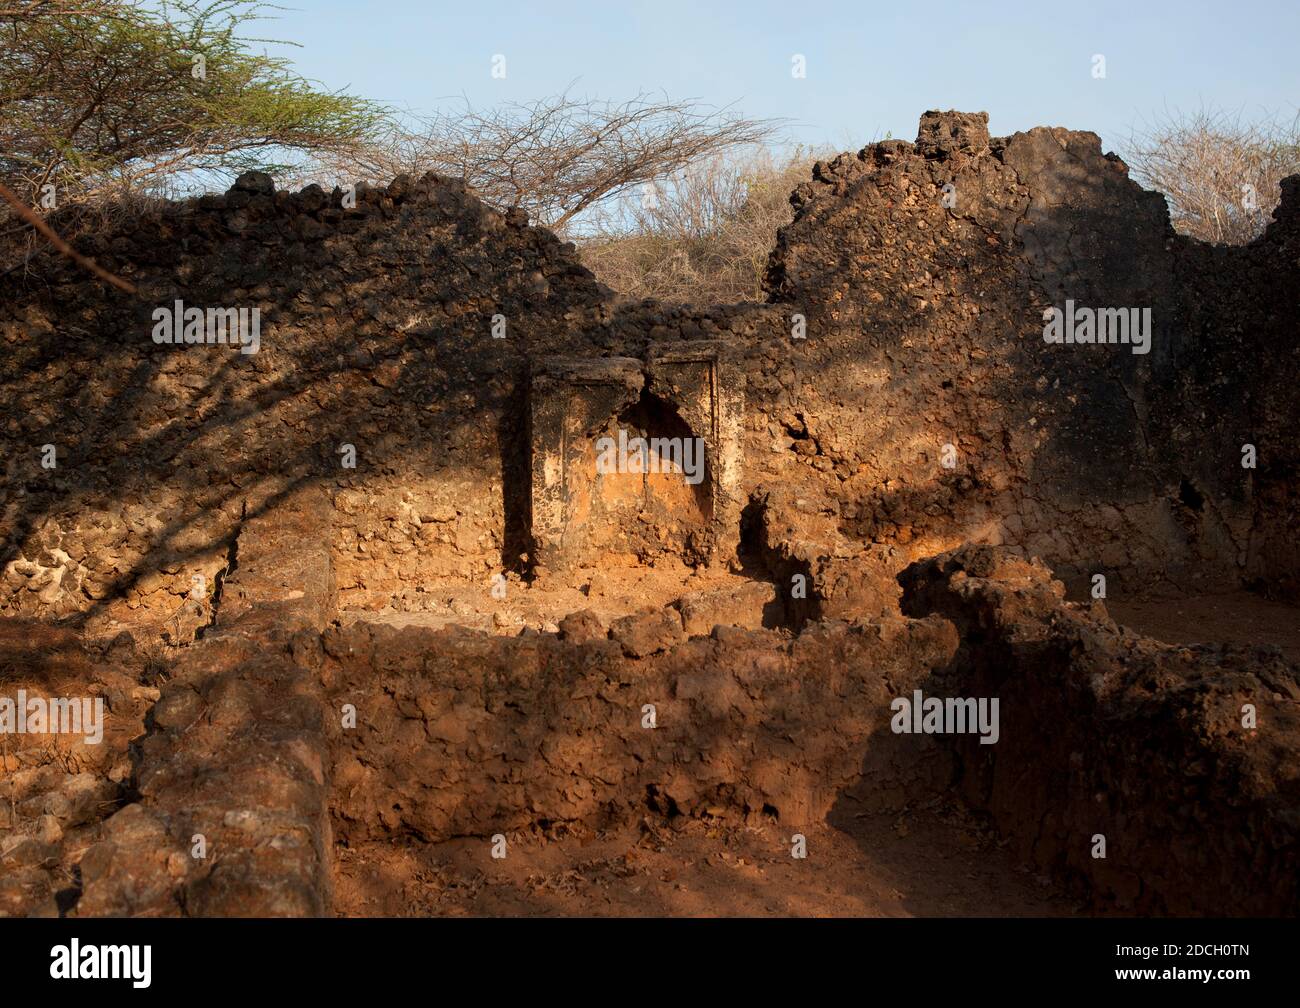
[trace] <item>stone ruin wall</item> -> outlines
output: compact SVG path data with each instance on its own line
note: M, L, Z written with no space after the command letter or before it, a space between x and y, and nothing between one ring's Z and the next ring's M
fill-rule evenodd
M314 187L292 195L250 175L228 193L160 207L119 232L83 241L83 250L140 287L139 299L105 290L54 255L0 281L0 334L5 346L2 612L105 626L157 624L175 614L200 572L212 602L240 524L297 486L319 482L334 493L333 556L341 608L430 608L446 598L435 586L476 581L532 562L529 383L548 358L645 360L653 348L702 340L726 348L745 384L736 500L759 503L773 569L811 572L823 612L892 609L895 574L911 561L968 540L1007 544L1043 558L1073 586L1100 572L1135 590L1173 594L1254 585L1296 596L1297 390L1295 180L1266 237L1246 248L1210 248L1172 234L1161 197L1138 188L1092 134L1046 128L990 140L983 116L927 113L916 144L889 140L821 164L793 196L798 216L780 236L768 270L769 304L701 307L619 303L547 232L485 207L461 185L431 177L359 192L355 211ZM152 345L150 310L180 298L188 305L258 305L263 330L261 352ZM1048 346L1041 340L1043 307L1070 299L1089 306L1151 306L1154 331L1149 355L1114 346ZM1258 469L1240 467L1242 443L1258 447ZM57 470L40 468L44 444L57 446ZM356 447L356 469L341 468L341 445ZM955 468L940 464L945 443L955 447ZM505 338L492 338L493 316L505 317ZM806 320L806 338L791 336L796 313Z
M1062 586L1037 562L1028 563L996 547L966 546L910 566L900 577L907 616L948 619L961 642L953 658L926 683L927 695L998 696L1001 708L999 741L987 747L971 736L951 736L948 752L955 770L946 783L972 808L989 814L999 833L1023 861L1034 864L1089 898L1092 905L1140 915L1294 915L1300 908L1300 837L1295 808L1300 795L1300 680L1295 666L1270 645L1165 645L1115 625L1102 602L1064 603ZM1101 832L1119 857L1094 858L1080 839ZM1248 703L1259 719L1248 728L1241 717Z
M34 688L90 687L112 704L111 732L101 747L59 738L63 756L0 777L0 821L13 812L24 829L0 839L0 915L137 916L317 915L330 913L336 844L442 842L459 836L585 834L652 816L730 822L774 820L795 829L848 810L894 811L955 794L988 816L1021 857L1075 890L1093 909L1156 914L1295 915L1300 842L1293 812L1300 778L1300 690L1295 669L1269 647L1161 645L1116 627L1101 604L1065 603L1063 585L1002 547L967 546L911 566L902 576L904 616L822 621L796 636L724 626L690 639L666 612L631 614L606 630L583 612L564 619L560 632L503 637L452 627L331 626L330 552L314 535L332 505L313 488L246 524L237 593L261 604L222 607L223 620L158 677L127 637L90 649L74 635L7 622L0 630L0 656ZM997 695L1004 701L999 746L982 747L974 737L893 733L891 698L917 688L930 696ZM1108 858L1092 859L1082 841L1101 828L1109 837ZM1258 706L1259 728L1242 732L1238 716L1245 701ZM641 728L646 702L657 705L657 731ZM337 711L355 705L356 727L340 730ZM196 833L220 856L192 857Z
M1296 913L1297 705L1296 671L1266 648L1166 647L1117 629L1100 606L1067 604L1036 555L1069 582L1103 571L1123 590L1179 593L1248 585L1297 598L1297 181L1289 180L1270 232L1247 248L1209 248L1171 234L1160 197L1140 191L1091 134L1046 129L990 140L982 116L926 114L916 145L890 140L817 167L771 257L768 305L618 304L548 232L483 207L464 187L432 177L360 192L355 212L316 189L284 194L247 175L227 194L169 205L81 248L141 288L139 300L104 290L53 255L0 280L4 391L0 614L35 618L0 626L0 655L9 687L104 696L112 714L104 745L5 755L0 802L0 914L328 914L333 843L598 825L650 813L819 821L847 794L885 809L931 794L961 793L1028 860L1104 907L1140 912ZM544 462L563 447L562 430L592 437L649 391L713 444L703 551L721 563L737 542L760 553L777 585L806 572L812 596L786 614L802 634L731 626L711 611L631 613L608 626L577 612L554 633L505 635L334 622L339 609L428 608L503 569L563 581L576 553L685 551L614 526L551 557ZM915 687L936 694L1001 695L1007 717L1001 746L889 733L889 699ZM260 305L262 351L152 345L150 309L180 297L189 305ZM1153 351L1043 344L1042 308L1067 297L1092 306L1153 306ZM1103 817L1118 855L1100 864L1059 840L1091 833ZM662 725L651 746L637 724L643 703L657 703ZM1258 706L1261 729L1247 736L1233 728L1243 701ZM595 498L583 460L564 508ZM195 862L187 845L197 831L223 856ZM157 657L151 631L190 645ZM358 730L339 731L337 709L357 706ZM207 598L187 598L195 572L207 576ZM1258 447L1258 469L1239 466L1244 442ZM42 445L57 446L57 468L40 468ZM343 444L356 447L356 469L340 467Z
M1245 249L1209 249L1172 234L1162 198L1131 183L1120 161L1102 155L1096 135L1044 129L990 141L983 116L926 115L916 145L891 140L817 168L814 181L795 192L798 217L780 238L768 279L774 297L803 310L814 333L803 362L819 401L802 412L796 400L778 423L804 418L838 479L823 482L836 496L842 529L877 552L897 551L890 568L966 539L1017 546L1048 561L1070 583L1102 572L1129 589L1174 593L1219 590L1249 579L1282 584L1295 568L1270 548L1256 510L1260 483L1292 488L1297 452L1285 428L1298 411L1292 379L1296 372L1294 188L1267 238ZM1067 298L1088 306L1152 306L1152 352L1139 356L1117 346L1051 346L1042 341L1042 310ZM1252 474L1239 465L1242 443L1252 442L1270 461ZM946 474L934 461L945 441L958 447L958 466ZM949 183L955 207L945 209L938 195Z
M439 576L483 577L501 566L511 498L503 486L503 457L520 452L520 369L530 346L556 342L601 305L593 281L549 234L484 208L461 186L433 179L359 192L356 212L337 209L339 200L312 188L296 195L272 190L267 180L250 176L224 195L164 206L125 235L87 244L87 249L139 285L141 299L108 296L52 260L48 279L4 296L6 349L5 612L49 618L79 613L92 619L133 623L170 616L190 589L192 571L205 572L210 594L240 526L299 487L328 480L336 508L320 533L332 540L342 606L372 608ZM150 308L177 300L200 306L251 303L261 308L262 350L246 356L222 346L153 346ZM499 312L516 321L510 342L490 338L490 317ZM58 445L58 469L42 471L32 450L47 442ZM356 469L343 469L343 445L355 446Z

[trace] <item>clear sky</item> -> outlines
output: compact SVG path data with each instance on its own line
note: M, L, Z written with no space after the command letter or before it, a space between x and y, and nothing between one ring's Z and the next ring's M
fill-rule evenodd
M1300 105L1300 0L1236 0L1232 2L1080 0L1070 3L830 0L653 2L538 0L529 4L504 0L279 0L290 8L262 26L263 35L302 42L302 49L282 50L309 79L416 111L430 111L464 94L475 105L543 97L574 83L576 94L622 100L644 90L734 107L746 116L790 118L789 139L846 148L886 136L914 139L919 113L930 108L988 111L996 136L1044 124L1094 130L1109 150L1163 111L1217 105L1253 118L1267 112L1293 116ZM806 57L806 79L791 77L793 55ZM506 56L506 78L492 78L492 58ZM1094 55L1105 57L1105 78L1093 77Z

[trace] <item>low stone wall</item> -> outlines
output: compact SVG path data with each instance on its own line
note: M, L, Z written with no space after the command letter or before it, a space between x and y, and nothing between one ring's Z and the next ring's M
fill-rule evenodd
M566 620L559 633L500 638L453 628L436 632L358 624L324 633L326 691L332 713L349 704L356 709L356 728L334 728L333 811L339 836L359 840L411 833L427 841L563 825L589 830L650 813L739 818L768 814L795 826L822 820L843 788L866 773L880 795L914 792L918 776L932 772L888 731L889 700L949 661L957 642L943 620L820 624L793 639L774 632L717 627L711 636L684 639L676 614L651 613L616 621L609 634L585 639L591 625L576 616Z
M133 772L135 799L103 823L101 837L80 859L81 894L71 913L77 916L315 916L329 912L332 841L326 811L327 781L318 631L335 612L328 540L319 533L328 521L329 500L322 492L308 489L289 496L272 510L243 523L213 622L180 655L147 717Z
M95 915L316 915L329 913L333 843L562 831L584 834L649 816L754 821L768 816L793 829L822 822L851 794L854 808L890 809L956 796L989 818L1022 859L1074 886L1098 910L1177 915L1296 914L1300 873L1300 674L1271 647L1167 646L1118 629L1101 607L1069 603L1044 566L989 547L967 547L915 565L901 577L906 617L810 621L800 634L720 626L688 637L686 613L653 610L615 620L607 629L591 612L574 613L554 632L501 637L459 629L323 624L331 599L327 544L309 536L327 502L310 494L244 525L224 605L152 688L158 668L124 639L100 652L86 651L66 633L29 653L24 680L35 682L50 661L104 695L111 711L106 744L70 776L36 751L7 751L0 789L10 820L0 832L0 913ZM928 698L998 699L993 745L969 734L897 732L896 703L919 692ZM126 741L144 728L128 763Z
M1296 915L1300 907L1300 671L1271 646L1167 646L1115 627L1100 603L1088 607L1062 602L1063 589L1040 563L1026 563L999 550L968 547L915 565L902 576L905 610L915 616L938 614L955 623L962 641L942 688L967 696L1000 698L1001 726L998 744L985 746L966 736L955 739L959 794L972 806L990 813L998 830L1025 858L1087 893L1096 906L1140 914L1209 915ZM1105 857L1096 856L1098 837L1104 838Z
M823 820L842 794L881 809L953 795L988 815L1022 858L1076 888L1096 909L1160 915L1296 914L1300 837L1293 808L1300 789L1300 678L1274 648L1164 645L1117 628L1103 609L1072 604L1044 566L990 547L968 547L916 565L902 577L908 619L811 622L798 637L727 627L685 641L676 619L650 613L617 621L608 633L576 614L559 633L497 638L453 628L437 631L357 625L324 633L323 671L332 719L348 703L356 709L356 728L332 728L334 829L348 842L412 835L426 841L563 827L583 832L651 813L743 819L766 814L794 827ZM992 745L975 734L894 733L894 703L919 691L923 697L999 700ZM657 728L642 727L646 704L654 704Z

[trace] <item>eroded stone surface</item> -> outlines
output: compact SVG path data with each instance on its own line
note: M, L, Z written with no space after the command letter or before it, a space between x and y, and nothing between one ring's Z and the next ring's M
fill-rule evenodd
M1063 588L1044 567L989 548L966 547L916 565L903 575L905 611L950 618L963 640L943 687L952 695L1000 698L1001 738L987 747L969 738L955 740L961 774L955 785L970 804L991 813L996 825L1025 858L1075 884L1100 905L1140 914L1293 916L1300 911L1300 826L1294 801L1300 792L1300 670L1274 647L1231 645L1168 646L1117 628L1101 604L1063 603ZM1093 857L1097 836L1105 837L1106 857Z
M990 138L984 114L926 112L915 144L889 140L817 165L769 261L766 305L619 304L550 233L485 207L461 184L433 176L360 190L355 211L313 186L293 195L246 175L227 193L171 204L83 242L85 251L141 288L133 301L50 254L0 281L5 472L0 483L0 604L6 685L102 696L112 713L104 747L7 748L0 788L0 914L316 914L330 911L331 823L346 838L474 836L685 815L818 823L847 792L878 808L955 791L990 816L1023 857L1083 888L1100 906L1166 913L1296 913L1296 671L1266 649L1157 646L1067 602L1049 567L1076 589L1101 572L1114 592L1158 594L1250 587L1295 600L1298 532L1297 179L1289 179L1267 235L1246 248L1209 248L1173 235L1160 195L1141 191L1093 134L1050 128ZM615 422L700 435L709 442L711 468L702 492L668 481L621 496L590 478L591 442ZM1005 719L997 745L890 732L890 701L915 689L1000 698ZM259 307L262 349L153 344L150 310L177 301ZM1043 310L1063 303L1152 309L1151 349L1044 343ZM443 629L357 620L426 615ZM1108 858L1089 856L1093 834L1109 837Z
M821 625L791 640L773 632L719 628L712 637L681 641L680 625L654 637L642 624L658 618L652 613L611 629L611 638L569 639L534 634L508 639L456 630L395 629L359 624L323 635L329 706L356 705L357 727L334 732L333 807L339 835L357 840L410 833L429 841L564 823L594 828L651 812L699 816L711 808L739 816L777 815L785 825L821 821L842 788L865 773L883 794L897 798L931 766L913 766L887 728L892 691L921 681L951 657L957 640L944 620ZM646 727L650 704L655 727Z
M1126 590L1195 593L1253 585L1294 598L1297 376L1296 185L1288 180L1268 234L1248 247L1211 249L1172 234L1160 195L1141 190L1091 133L1045 128L989 139L984 114L926 112L916 145L892 139L820 164L793 196L798 215L780 237L768 267L769 305L621 305L549 233L484 207L460 184L432 176L362 190L355 211L314 187L293 195L246 177L229 193L161 207L89 251L142 288L139 300L106 290L57 256L37 257L28 271L41 282L0 277L0 332L10 348L1 375L10 443L0 611L44 618L74 616L106 636L123 627L162 626L182 609L198 574L214 594L240 523L300 484L324 485L335 499L329 533L342 608L438 612L447 598L500 572L545 567L557 527L592 531L557 515L545 459L559 443L540 380L549 358L604 372L625 359L648 363L646 391L663 390L695 432L716 439L708 513L646 512L646 529L594 544L647 562L667 552L697 558L733 548L738 514L768 487L827 504L839 543L818 539L876 572L851 595L889 608L893 575L915 559L973 540L1041 556L1074 586L1100 571ZM248 357L221 346L165 347L152 344L150 310L179 298L192 305L257 305L263 314L262 350ZM1042 311L1067 300L1089 307L1151 308L1151 348L1044 344ZM725 348L726 366L708 379L674 370L699 347ZM41 469L41 445L57 446L58 468ZM1257 468L1240 465L1245 443L1257 448ZM690 518L700 522L700 546L689 546Z

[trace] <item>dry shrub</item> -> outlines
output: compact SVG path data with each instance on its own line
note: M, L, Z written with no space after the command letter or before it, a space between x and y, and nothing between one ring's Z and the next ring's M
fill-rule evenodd
M1244 244L1261 235L1280 199L1280 180L1300 170L1300 116L1288 122L1270 118L1252 124L1233 114L1210 108L1192 114L1170 113L1130 141L1124 155L1138 181L1165 194L1176 231L1212 243Z
M421 175L428 170L466 181L489 204L502 210L517 206L527 211L530 219L562 235L583 231L587 217L596 216L647 181L683 170L698 162L733 149L769 141L778 121L746 119L728 108L716 109L696 102L643 93L619 102L577 96L567 92L525 103L507 103L480 111L467 102L461 108L407 121L390 120L381 134L370 142L335 155L325 152L301 169L303 181L318 181L326 186L362 179L382 184L399 174Z
M592 220L579 243L583 262L606 284L629 299L653 298L673 302L720 303L761 300L763 274L778 229L791 221L793 212L789 202L790 191L808 178L817 153L802 147L781 154L756 146L702 160L627 199L602 218Z

